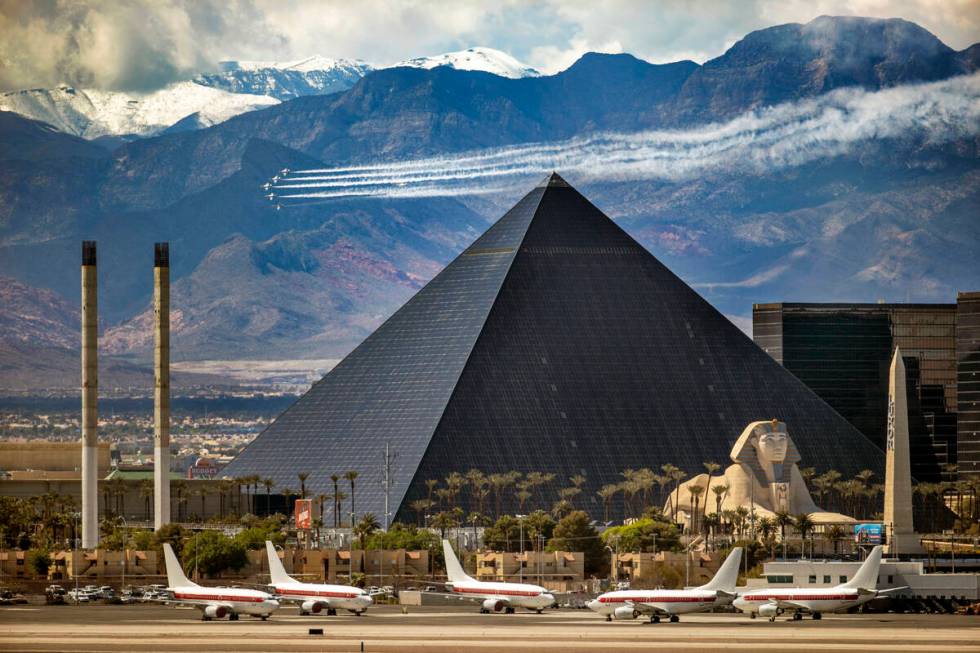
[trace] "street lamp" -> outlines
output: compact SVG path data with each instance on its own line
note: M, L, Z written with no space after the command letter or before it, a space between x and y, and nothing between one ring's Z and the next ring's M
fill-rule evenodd
M128 527L128 523L124 517L120 516L122 522L124 527L123 534L122 563L122 574L120 592L122 592L125 588L125 577L127 562Z

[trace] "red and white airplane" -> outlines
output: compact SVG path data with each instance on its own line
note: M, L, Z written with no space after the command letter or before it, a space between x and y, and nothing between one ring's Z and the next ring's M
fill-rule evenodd
M363 590L352 586L306 583L295 580L287 574L272 542L266 540L266 545L270 574L270 586L274 591L277 599L299 604L301 615L316 614L326 609L328 615L335 616L337 609L345 609L359 616L373 603L373 599Z
M716 606L727 605L736 597L735 589L742 552L742 547L737 547L732 550L711 581L700 587L682 590L620 590L606 593L587 603L587 607L600 614L605 615L608 622L614 619L634 619L643 614L649 614L651 623L659 623L662 617L668 617L670 622L678 622L680 614L697 612L709 610Z
M541 586L523 583L489 582L479 581L468 576L464 571L448 540L443 540L443 546L448 578L447 587L454 594L482 600L480 613L484 613L504 611L509 614L513 614L516 608L525 608L540 613L546 608L554 604L554 596Z
M202 620L222 619L227 615L231 621L238 620L240 613L259 617L264 621L275 610L279 607L279 603L269 594L262 591L239 588L204 587L190 581L184 573L170 545L166 543L163 546L169 586L166 590L172 594L173 599L168 599L167 603L189 605L202 610Z
M863 604L879 596L907 588L899 587L882 590L876 589L880 564L882 556L882 546L876 546L851 580L830 588L769 588L750 591L740 594L733 603L735 607L755 618L757 614L774 621L778 615L787 612L792 612L794 621L801 619L804 613L810 613L813 619L820 620L823 612L835 612Z

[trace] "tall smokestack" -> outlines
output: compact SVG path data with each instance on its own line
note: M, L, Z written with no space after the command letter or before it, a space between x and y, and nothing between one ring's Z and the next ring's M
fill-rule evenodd
M155 412L154 427L155 442L154 457L155 464L154 475L154 526L156 530L169 523L171 515L170 504L170 306L169 279L169 244L164 242L155 244L154 261L154 326L155 338L154 361L155 388L154 403Z
M81 325L82 329L82 386L81 390L82 402L81 432L82 436L82 474L81 483L82 505L82 548L97 548L99 541L97 457L98 437L98 414L97 410L98 388L98 319L96 241L82 241L81 281L82 307Z

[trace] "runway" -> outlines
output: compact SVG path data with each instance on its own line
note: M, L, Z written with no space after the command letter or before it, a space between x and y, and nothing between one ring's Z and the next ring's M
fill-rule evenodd
M680 623L649 624L641 620L608 622L587 610L547 611L542 615L530 613L480 615L475 607L409 608L406 615L398 606L377 606L361 617L350 615L300 617L294 608L283 608L267 622L245 617L237 622L201 622L196 610L154 605L112 606L30 606L0 607L0 651L205 651L456 652L466 650L483 653L534 649L547 652L573 653L603 651L702 651L710 649L765 651L888 651L893 652L980 651L980 618L950 615L826 615L822 621L780 619L773 623L737 614L708 614L684 616ZM308 635L310 628L323 628L323 636Z

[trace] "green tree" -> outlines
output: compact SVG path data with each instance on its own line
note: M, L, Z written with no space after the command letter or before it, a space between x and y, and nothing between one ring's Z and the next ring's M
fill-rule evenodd
M162 549L162 543L169 543L175 551L180 551L182 547L182 543L184 538L184 531L180 524L174 523L168 523L160 528L154 535L157 548Z
M373 513L369 512L363 515L353 529L353 534L357 540L362 549L366 541L369 536L380 528L378 520Z
M521 525L519 520L511 515L502 515L495 523L484 530L484 546L488 549L496 551L515 552L521 550L520 541ZM529 534L525 532L525 538Z
M548 545L548 551L558 551L583 552L585 569L586 574L601 574L608 569L608 560L605 554L604 545L596 530L592 525L588 514L583 511L573 511L558 522L554 529L553 536Z
M182 557L184 568L189 571L195 568L201 573L211 576L218 574L227 569L238 570L244 567L248 562L245 547L242 543L228 537L218 530L203 530L187 540L183 548Z
M665 519L657 520L645 517L626 525L611 527L602 532L601 538L604 544L616 549L618 543L618 551L624 552L681 551L680 538L680 532L675 524Z
M285 541L285 536L277 526L270 524L253 526L242 530L234 537L235 541L241 544L247 550L264 550L266 540L272 541L276 545L283 545Z
M34 549L29 552L27 562L29 567L34 574L41 577L46 577L49 569L52 564L52 559L49 551L45 548Z

